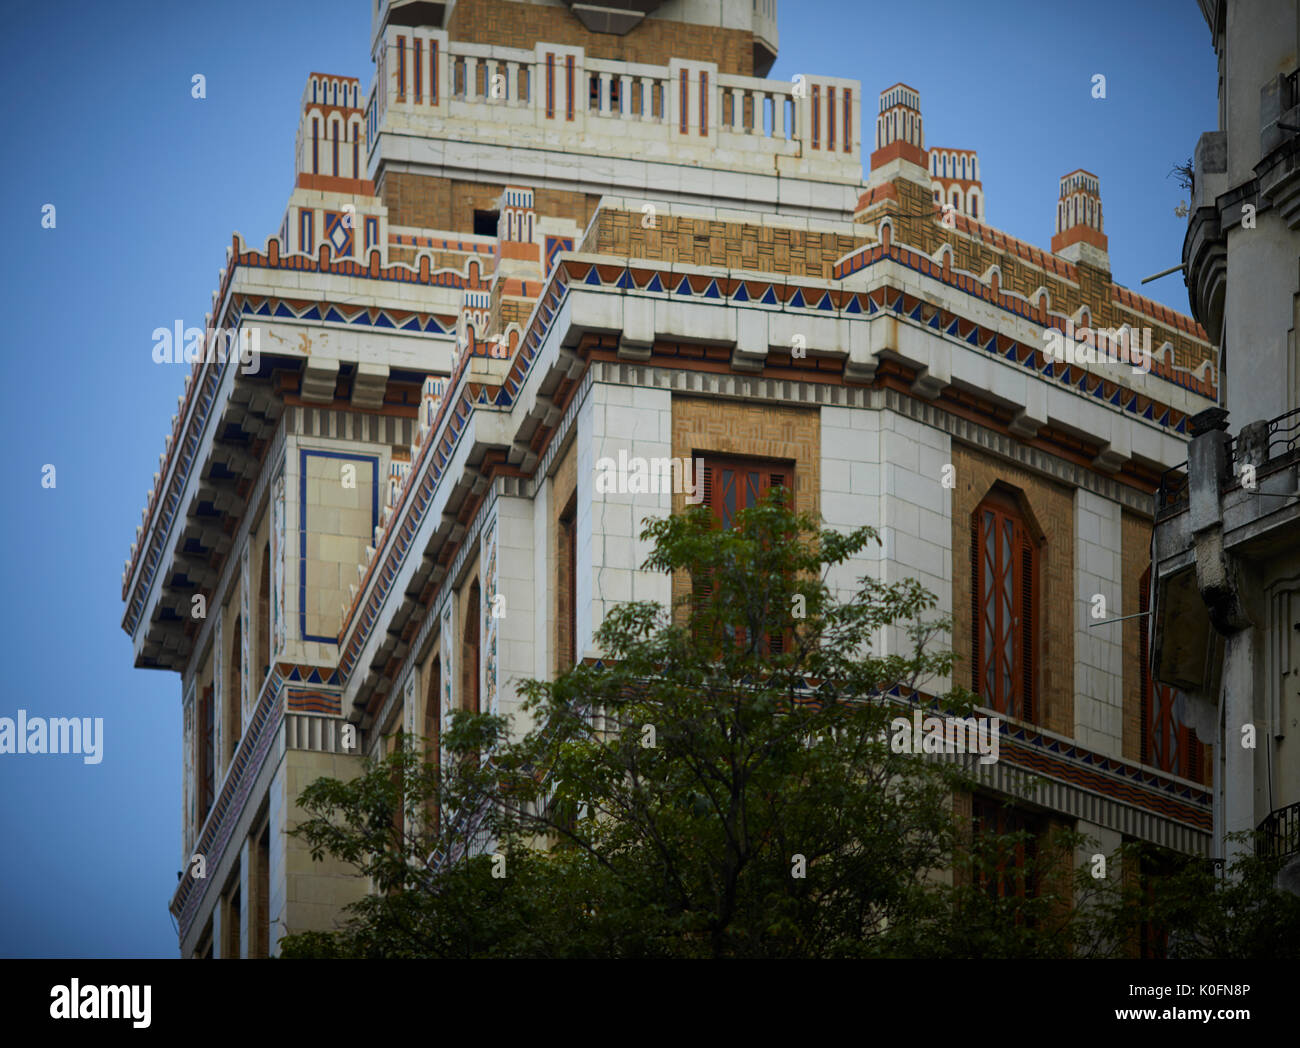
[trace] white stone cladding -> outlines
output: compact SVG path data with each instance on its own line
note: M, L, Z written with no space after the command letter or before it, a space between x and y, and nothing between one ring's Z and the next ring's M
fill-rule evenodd
M951 463L951 438L946 434L892 412L881 412L880 435L883 582L893 583L914 577L939 599L931 615L946 615L952 613L951 490L943 485L944 467ZM912 643L904 627L895 626L886 631L884 654L894 654L911 650Z
M844 532L865 524L876 527L881 541L827 576L839 599L848 599L863 574L889 584L914 577L939 599L929 617L952 613L951 490L943 486L944 467L951 463L951 439L948 434L887 410L822 407L821 414L822 515L826 525ZM875 655L897 654L912 651L913 643L902 625L884 629L872 646ZM950 678L928 681L928 689L943 691L951 686ZM950 646L950 637L935 639L943 647Z
M1076 489L1074 502L1075 544L1074 705L1075 737L1084 747L1115 756L1122 756L1123 728L1123 662L1122 623L1094 625L1099 620L1093 617L1094 596L1104 597L1104 619L1119 618L1122 606L1122 580L1121 507L1117 503L1085 489ZM1136 680L1129 684L1136 691Z
M667 390L594 383L579 422L578 474L577 595L577 649L579 658L598 654L593 639L595 631L615 604L635 600L656 600L666 607L671 605L671 582L668 575L637 570L653 547L639 538L645 517L668 517L672 511L671 492L596 492L595 473L601 458L617 460L621 451L629 458L672 458L672 394Z
M537 577L547 578L545 544L538 549L535 525L538 503L525 497L499 495L496 502L496 596L502 598L499 617L495 619L495 662L497 701L494 713L513 716L516 732L525 726L519 712L517 682L537 676L535 651L538 640L534 629L535 623L549 624L549 615L540 612L534 584ZM485 647L484 668L488 672L489 654ZM490 604L487 615L494 614ZM485 600L490 598L484 587Z
M551 503L554 497L554 482L552 477L546 476L540 479L532 504L532 539L534 555L532 581L532 632L533 656L531 676L538 679L549 678L554 656L551 647L551 589L549 573L541 569L553 554L550 533Z

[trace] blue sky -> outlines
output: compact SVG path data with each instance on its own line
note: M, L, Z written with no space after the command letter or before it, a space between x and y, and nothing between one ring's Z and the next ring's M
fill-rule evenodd
M3 516L6 685L0 695L0 715L103 717L105 758L96 766L68 756L0 755L0 956L175 957L177 942L167 906L179 867L181 745L179 677L133 669L130 641L121 628L120 576L187 368L153 363L151 331L177 320L200 327L233 230L258 243L277 230L290 189L297 110L306 76L312 70L369 78L369 0L229 0L219 5L46 2L9 6L1 44L8 161L0 175L14 240L4 253L6 373L0 389L6 512ZM1183 194L1167 174L1215 124L1215 64L1207 29L1193 0L1078 5L1029 3L889 4L784 0L780 20L781 54L770 76L819 73L860 79L866 100L901 79L921 92L927 144L979 150L989 223L1046 249L1050 239L1059 176L1080 166L1099 174L1114 279L1137 290L1141 277L1179 263L1185 222L1172 213ZM1186 290L1177 274L1140 290L1185 313ZM1094 73L1107 76L1107 98L1090 97ZM206 76L206 99L191 98L193 74ZM44 204L56 205L56 228L40 226ZM45 464L57 468L55 489L40 484ZM875 124L867 112L862 137L870 142Z

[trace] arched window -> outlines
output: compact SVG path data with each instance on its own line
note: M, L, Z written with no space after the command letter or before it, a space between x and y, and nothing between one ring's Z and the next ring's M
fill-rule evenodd
M969 198L970 209L971 217L979 221L979 195L972 192Z
M1206 781L1203 771L1203 746L1192 728L1182 723L1175 713L1175 705L1179 697L1178 690L1152 679L1149 644L1149 619L1151 571L1148 567L1139 584L1139 611L1144 616L1138 619L1139 628L1141 732L1140 737L1140 754L1142 763L1202 783Z
M1037 659L1035 654L1039 543L1014 492L998 485L973 512L970 523L970 554L972 633L972 688L987 706L1007 716L1031 722L1037 712L1036 677Z

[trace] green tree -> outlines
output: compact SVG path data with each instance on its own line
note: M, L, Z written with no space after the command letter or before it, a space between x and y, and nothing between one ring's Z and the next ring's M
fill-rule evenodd
M1027 843L1017 835L977 837L954 818L954 793L973 786L960 765L894 749L889 727L915 693L951 676L953 655L936 646L951 627L915 580L886 583L864 576L840 593L849 565L878 538L868 526L843 535L789 509L779 489L721 531L703 508L646 523L642 537L654 544L644 568L688 580L673 607L640 601L614 607L597 631L603 661L520 686L525 724L515 732L505 718L457 712L443 740L444 757L435 767L413 739L348 783L318 779L299 799L309 818L295 831L317 856L348 860L374 884L337 932L292 936L281 945L284 956L441 957L786 957L1096 956L1126 952L1141 901L1128 882L1091 880L1073 867L1083 838L1063 831L1039 841L1029 861L1008 867L1007 856ZM965 714L973 697L959 688L930 703L939 712ZM879 654L885 632L892 631L888 654Z

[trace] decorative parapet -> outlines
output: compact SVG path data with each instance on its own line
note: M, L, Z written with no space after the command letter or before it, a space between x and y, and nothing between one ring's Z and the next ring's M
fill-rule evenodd
M675 59L664 67L591 58L579 47L539 41L532 50L452 41L442 30L389 25L376 55L377 71L365 105L366 150L372 155L382 133L521 148L556 149L557 136L568 152L626 158L633 142L639 157L771 176L778 158L785 161L782 174L853 183L861 182L861 87L859 81L810 75L787 81L719 73L716 64Z
M327 244L314 255L282 254L278 237L269 237L263 251L248 248L240 234L234 233L212 302L214 311L208 317L230 315L230 323L240 322L248 315L282 316L343 324L444 333L448 327L437 316L409 313L391 320L379 307L323 309L313 304L296 312L287 304L266 299L254 304L230 293L237 270L264 269L358 278L385 282L488 292L489 284L478 259L469 260L462 271L432 269L428 255L423 253L415 266L397 262L382 266L378 249L371 252L368 265L349 259L334 260ZM239 366L239 359L233 355L223 362L196 360L185 380L185 392L178 398L179 412L174 415L153 487L147 495L141 523L122 575L122 599L128 602L123 624L128 634L136 630L149 588L161 561L163 548L191 471L203 429L212 408L226 368ZM476 343L471 354L488 355L491 347Z
M861 196L854 218L883 245L906 244L936 272L974 294L1062 331L1066 321L1076 329L1149 328L1152 320L1169 331L1154 331L1151 374L1216 401L1219 393L1217 354L1204 329L1192 319L1109 280L1097 289L1097 270L1089 267L1085 278L1077 264L960 214L944 214L924 191L901 179L874 186ZM868 245L846 260L842 273L871 255L875 245ZM1032 312L1025 314L1018 303L1029 302ZM1097 290L1085 293L1084 283Z
M483 385L453 378L434 425L433 436L416 461L402 495L340 631L340 671L346 682L354 673L429 508L477 406L506 409L514 407L543 342L571 293L607 295L611 304L610 314L596 325L602 330L627 330L634 298L650 304L716 307L717 323L702 313L692 314L697 338L701 324L725 343L728 337L725 316L743 312L726 308L736 304L798 330L814 331L826 321L893 317L933 331L939 338L965 344L1076 390L1115 415L1134 416L1174 438L1186 435L1187 412L1115 382L1070 368L1042 367L1041 346L1023 342L937 307L890 283L852 291L841 282L650 262L624 263L588 255L560 257L517 346L512 347L509 368L500 384ZM791 380L840 382L855 359L838 333L828 341L808 338L818 351L799 361L762 343L768 368ZM889 260L942 280L942 269L916 252L895 245L874 247L863 265ZM952 285L977 295L976 283L963 275ZM436 603L443 582L437 582L423 599ZM618 336L610 336L610 352L620 344ZM604 318L606 311L593 303L592 308Z

